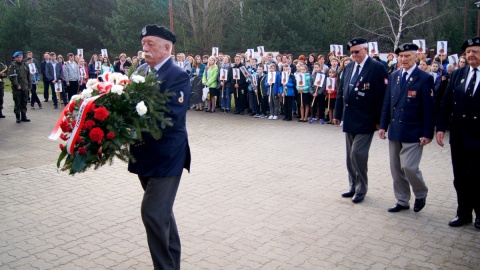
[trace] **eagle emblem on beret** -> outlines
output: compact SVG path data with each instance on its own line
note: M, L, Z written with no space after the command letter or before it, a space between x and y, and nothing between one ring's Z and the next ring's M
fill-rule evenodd
M350 42L349 41L347 45L349 46L352 46L352 43Z
M147 31L146 26L142 29L142 35L146 35Z
M473 45L473 40L471 39L469 39L468 42L469 45Z

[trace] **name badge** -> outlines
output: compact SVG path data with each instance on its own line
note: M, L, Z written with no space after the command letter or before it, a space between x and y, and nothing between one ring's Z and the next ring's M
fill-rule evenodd
M407 95L408 98L416 98L416 91L414 90L408 90Z
M361 97L365 96L365 93L364 92L357 92L359 96L363 96Z

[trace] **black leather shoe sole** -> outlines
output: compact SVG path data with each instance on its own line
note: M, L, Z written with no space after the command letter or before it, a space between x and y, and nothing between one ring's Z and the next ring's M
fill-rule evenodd
M355 203L359 203L363 201L365 197L365 194L358 193L354 195L352 199L352 202Z
M349 198L353 197L355 194L355 192L351 191L347 191L349 192L345 192L341 194L343 196L341 197Z
M399 212L403 210L407 210L411 208L408 206L404 206L398 204L398 203L393 206L394 207L388 208L388 212Z
M448 223L449 226L454 227L459 227L470 223L473 221L469 220L461 219L461 218L457 216L458 217L456 217Z

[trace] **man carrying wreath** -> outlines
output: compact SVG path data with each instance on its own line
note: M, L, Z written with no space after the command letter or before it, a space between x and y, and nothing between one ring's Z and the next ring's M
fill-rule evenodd
M154 72L162 92L168 91L176 94L169 101L167 105L170 110L165 117L170 117L173 125L164 129L161 140L156 140L148 133L142 135L144 141L130 146L130 151L136 161L129 161L128 171L138 174L142 187L145 191L141 208L142 219L146 229L148 243L154 266L154 269L180 269L181 244L173 212L173 206L183 170L184 168L190 171L190 151L186 126L186 115L190 93L190 77L183 69L174 64L171 58L172 47L176 40L175 35L162 26L154 25L147 25L142 29L141 38L146 63L137 68L138 73Z

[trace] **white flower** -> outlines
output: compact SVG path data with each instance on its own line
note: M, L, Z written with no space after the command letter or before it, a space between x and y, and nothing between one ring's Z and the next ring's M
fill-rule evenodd
M116 94L121 95L123 94L123 90L124 90L123 86L119 85L113 85L111 89L111 92Z
M116 72L115 73L111 73L108 79L110 83L111 82L112 83L117 82L119 78L123 76L123 74Z
M86 87L89 88L90 88L94 85L98 83L98 80L96 79L89 79L86 84Z
M93 89L90 88L86 88L88 89L83 90L81 94L80 94L82 99L88 98L92 96Z
M81 95L74 95L71 97L71 101L77 101L81 99L82 99Z
M148 110L146 106L145 105L144 101L139 102L136 106L136 109L137 113L141 116L147 113Z
M144 83L145 81L145 77L140 75L133 75L132 74L131 79L134 83Z

